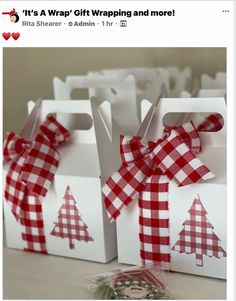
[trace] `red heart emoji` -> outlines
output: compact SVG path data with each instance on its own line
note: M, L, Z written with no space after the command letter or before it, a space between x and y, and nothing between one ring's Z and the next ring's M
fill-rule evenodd
M9 31L8 33L4 32L5 33L2 33L3 38L6 40L7 40L11 37L11 33Z
M13 31L12 36L12 37L15 41L16 40L20 37L20 33L18 32L14 33Z

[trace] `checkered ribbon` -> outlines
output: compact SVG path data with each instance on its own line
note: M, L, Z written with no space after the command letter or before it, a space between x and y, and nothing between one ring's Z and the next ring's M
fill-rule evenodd
M198 131L203 132L216 132L222 129L223 125L224 125L224 120L222 116L220 114L216 113L214 114L212 114L206 117L204 121L198 126Z
M207 212L203 206L199 196L194 201L191 207L188 212L190 216L183 224L183 228L179 234L179 239L172 248L172 250L182 253L191 254L195 254L196 258L196 265L202 267L203 265L203 255L210 257L215 257L217 258L226 257L226 253L224 249L220 245L221 242L217 235L214 232L214 228L208 220L206 216Z
M24 228L24 232L21 237L26 244L25 250L45 253L47 252L46 245L40 197L45 197L48 190L53 179L58 166L60 157L56 147L64 143L69 138L70 134L53 116L49 116L40 127L34 141L27 141L12 132L8 134L4 144L4 148L3 152L4 158L4 162L11 162L6 178L5 195L5 200L9 203L10 208L16 219Z
M169 133L165 132L163 138L155 142L142 143L141 137L129 137L121 136L121 145L120 149L121 153L122 164L118 171L111 175L106 182L102 189L104 201L108 215L110 221L115 220L120 214L122 210L126 206L137 196L139 197L139 208L140 212L139 216L140 232L139 236L141 245L140 248L140 255L144 265L149 262L170 262L170 251L168 199L168 189L169 181L172 180L179 186L183 186L212 178L214 176L209 170L196 156L192 150L200 150L200 140L195 129L191 122L169 131Z

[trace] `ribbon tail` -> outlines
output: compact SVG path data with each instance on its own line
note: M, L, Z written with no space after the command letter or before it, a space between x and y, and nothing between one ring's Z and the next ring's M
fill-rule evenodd
M25 245L24 250L26 251L47 254L46 239L44 230L44 226L42 208L41 202L39 197L33 195L25 197L27 198L22 205L21 212L20 222L22 226L23 230L22 235L22 239Z
M163 175L153 175L147 179L146 185L142 192L139 193L139 219L140 231L139 235L140 241L140 255L142 260L142 264L155 263L161 263L165 268L169 269L170 257L170 245L169 222L168 197L168 185L169 181L167 177Z
M55 147L65 143L70 137L70 133L50 115L40 127L34 141L28 142L19 136L12 133L9 134L4 145L4 161L14 160L10 166L6 177L5 198L10 205L11 210L15 217L20 223L23 228L22 238L26 245L25 250L34 252L47 253L46 242L42 211L42 206L39 197L45 197L54 178L60 160L60 156Z
M108 215L109 221L115 220L120 214L123 209L137 196L139 192L144 189L147 178L151 175L152 169L148 161L143 160L139 160L136 164L132 164L128 166L121 166L118 171L112 174L112 175L106 182L102 188L103 197Z

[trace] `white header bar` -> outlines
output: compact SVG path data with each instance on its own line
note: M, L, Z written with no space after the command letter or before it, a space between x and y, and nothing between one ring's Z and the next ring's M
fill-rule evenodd
M233 1L216 1L213 6L211 1L202 2L196 1L182 2L168 1L142 1L138 2L128 1L99 1L71 1L61 2L49 1L45 2L35 1L31 2L25 1L2 1L0 5L1 13L15 8L20 18L18 23L9 22L1 16L0 21L0 27L4 33L20 33L19 39L1 39L2 46L7 47L83 47L87 46L94 47L119 47L123 46L130 47L168 46L172 47L197 46L225 47L228 42L228 35L232 36L233 24Z

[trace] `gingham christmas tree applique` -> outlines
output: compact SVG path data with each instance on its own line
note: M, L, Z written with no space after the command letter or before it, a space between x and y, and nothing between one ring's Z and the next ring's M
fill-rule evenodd
M184 227L179 234L179 239L171 249L180 253L192 254L196 254L196 265L202 268L203 264L203 255L210 257L215 257L217 258L226 257L226 253L224 249L220 246L220 240L213 230L214 228L208 220L206 216L207 212L203 206L200 199L199 195L195 199L191 207L188 211L191 217L183 223Z
M55 225L50 234L62 238L68 238L69 242L69 249L75 249L74 240L89 242L87 241L93 241L93 238L89 234L87 229L88 229L87 225L83 221L76 206L76 202L70 190L68 185L64 197L65 203L61 207L58 212L58 218L57 222L54 222Z

